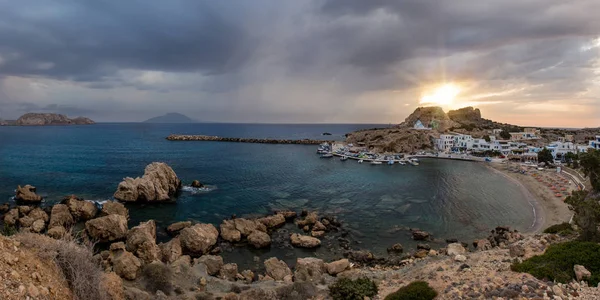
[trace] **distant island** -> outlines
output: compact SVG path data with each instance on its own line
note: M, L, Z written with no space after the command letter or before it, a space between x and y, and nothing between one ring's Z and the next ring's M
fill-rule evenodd
M36 126L59 125L86 125L95 124L95 122L89 118L83 117L69 118L65 115L61 114L49 113L27 113L18 118L16 121L0 121L0 126Z
M178 113L168 113L164 115L151 118L143 122L144 123L197 123L197 121L190 118L182 114Z

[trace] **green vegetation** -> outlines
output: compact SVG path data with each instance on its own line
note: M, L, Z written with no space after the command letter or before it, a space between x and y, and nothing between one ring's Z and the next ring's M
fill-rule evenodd
M569 235L573 233L574 233L574 231L572 225L566 222L564 222L564 223L553 225L549 227L542 232L552 234L566 235Z
M511 137L510 133L506 130L502 130L499 135L502 139L509 140Z
M429 286L427 282L421 281L414 281L408 285L399 289L395 292L386 296L385 300L432 300L437 296L437 292Z
M372 297L376 295L378 291L377 286L373 281L367 278L361 278L353 280L346 278L342 278L337 281L329 287L330 292L330 296L335 300L362 300L366 297Z
M585 176L589 177L592 186L596 191L600 191L600 150L591 149L586 153L582 153L580 156L580 164L583 170Z
M485 135L484 137L483 135L483 139L487 142L490 142L491 140L491 139L489 135Z
M146 289L154 293L159 290L169 295L173 289L172 282L173 276L171 268L163 263L158 261L156 261L144 266L142 272L143 280L144 280Z
M570 166L575 162L577 161L578 157L578 155L572 152L567 152L564 157L565 161L566 162L568 166Z
M17 233L18 232L15 226L11 226L11 225L4 224L1 231L0 232L1 235L7 236L11 236Z
M550 164L553 163L554 158L553 157L551 151L546 148L545 148L538 152L538 162L541 163L545 162Z
M569 204L575 213L574 220L580 229L580 239L584 241L600 241L600 234L598 230L598 222L600 222L600 205L597 198L588 195L588 191L575 191L565 199L565 203Z
M511 269L517 272L526 272L534 276L539 279L543 279L565 283L570 281L576 276L573 270L574 264L582 265L591 272L592 276L587 282L592 286L596 286L600 279L600 245L593 242L587 242L573 241L550 246L543 255L535 256L520 263L512 264Z

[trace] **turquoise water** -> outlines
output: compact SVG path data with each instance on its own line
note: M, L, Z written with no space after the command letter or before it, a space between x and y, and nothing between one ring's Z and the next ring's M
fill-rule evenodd
M316 209L322 212L335 214L349 231L355 248L368 248L380 253L397 241L408 247L414 244L405 228L415 227L432 232L437 239L456 238L467 241L485 236L495 225L508 225L521 230L529 228L533 221L532 209L521 189L501 175L490 171L481 163L423 159L420 166L382 165L376 166L335 159L318 159L314 146L246 144L207 142L171 142L164 139L171 133L267 138L343 138L344 133L376 125L270 125L248 124L98 124L91 126L46 127L0 127L0 203L9 201L17 184L33 184L46 199L48 205L57 202L65 195L74 194L93 200L110 199L120 181L127 176L142 176L145 165L154 161L164 161L172 167L186 185L196 178L206 184L217 186L215 190L205 193L182 192L176 204L142 205L128 205L131 214L130 227L148 219L155 219L160 228L181 220L218 223L233 214L239 216L269 213L273 208ZM259 252L242 250L233 252L232 257L269 256L278 251L290 259L296 255L316 255L293 249L286 248ZM326 256L327 247L322 247L316 254ZM321 132L332 132L332 137L322 137ZM158 236L165 238L161 230Z

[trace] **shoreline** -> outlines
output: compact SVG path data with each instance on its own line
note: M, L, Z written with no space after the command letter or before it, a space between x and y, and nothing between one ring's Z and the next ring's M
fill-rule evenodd
M531 206L534 214L534 219L533 224L524 232L535 234L540 233L545 229L553 225L565 222L570 222L573 214L568 208L567 204L563 202L562 198L555 197L546 191L547 187L540 183L534 180L531 176L518 173L513 173L506 170L506 165L493 163L486 165L489 169L500 174L521 188L528 200L528 202Z

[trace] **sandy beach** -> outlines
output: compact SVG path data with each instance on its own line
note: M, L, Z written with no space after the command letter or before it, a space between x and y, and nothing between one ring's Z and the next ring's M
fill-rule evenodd
M518 165L515 163L508 164L492 163L487 165L493 170L502 174L514 182L524 190L524 192L528 197L534 211L535 219L531 227L526 231L530 233L538 233L552 225L564 222L569 222L574 213L568 209L568 205L564 203L565 196L561 197L555 197L556 192L551 190L548 184L538 181L536 177L551 178L559 181L563 177L553 170L535 171L527 171L526 174L510 171L511 167L514 171ZM570 181L563 186L566 190L561 193L570 192L578 187Z

